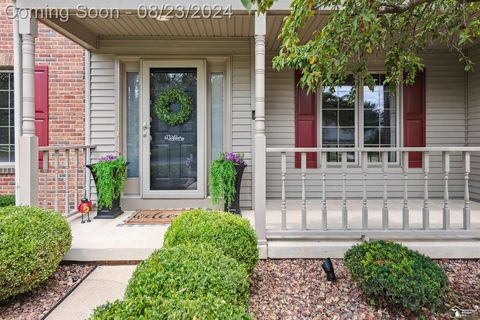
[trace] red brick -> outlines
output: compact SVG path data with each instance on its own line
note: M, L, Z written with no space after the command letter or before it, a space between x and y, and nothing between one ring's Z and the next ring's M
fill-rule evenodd
M36 65L49 66L49 145L56 145L63 144L78 145L84 144L84 58L85 50L73 42L40 23L39 24L39 35L36 41ZM5 7L10 4L12 0L0 0L0 68L13 66L13 28L12 21L5 15ZM0 194L10 194L14 192L14 176L10 173L0 173ZM49 187L48 193L51 198L47 201L53 204L53 189ZM73 186L73 173L70 185ZM71 164L74 161L72 154ZM84 177L82 172L79 177ZM53 180L53 175L48 177Z

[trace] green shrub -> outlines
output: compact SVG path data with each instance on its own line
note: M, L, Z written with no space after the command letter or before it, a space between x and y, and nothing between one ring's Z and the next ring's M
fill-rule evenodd
M70 247L72 238L69 224L62 216L55 212L29 207L11 207L0 208L0 301L31 290L54 273L63 257Z
M369 295L376 299L417 311L423 307L430 307L438 304L448 285L448 280L440 266L430 259L416 251L411 250L397 243L381 241L374 241L360 244L353 247L345 253L345 263L354 280L358 282L365 294Z
M227 303L246 307L248 303L249 280L246 271L235 259L225 256L217 249L204 245L192 246L181 245L174 247L155 251L151 257L139 264L129 282L125 295L125 299L130 299L160 296L168 299L177 296L183 299L198 299L210 293L218 298L223 300Z
M232 214L216 211L209 211L198 209L182 213L179 217L175 218L165 234L164 243L164 247L172 247L181 244L190 244L207 243L220 249L226 255L235 258L244 265L249 273L251 273L259 258L256 235L248 220Z
M148 320L152 319L161 320L183 320L188 319L215 320L219 319L230 320L248 320L253 319L245 312L244 308L229 304L222 300L209 295L200 299L193 300L167 299L159 297L155 298L138 298L134 300L115 301L115 302L98 307L90 319L93 320Z
M15 195L0 195L0 207L14 206L15 204Z

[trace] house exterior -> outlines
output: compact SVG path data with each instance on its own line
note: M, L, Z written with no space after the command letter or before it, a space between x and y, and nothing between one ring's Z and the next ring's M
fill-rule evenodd
M254 211L254 221L263 255L267 255L267 241L288 239L315 240L325 237L462 237L478 237L478 206L474 200L480 200L480 94L480 72L465 73L456 55L441 47L432 48L423 53L426 67L411 87L401 86L393 92L379 84L373 91L350 79L332 92L320 88L316 94L309 94L296 85L299 74L293 70L273 71L270 60L278 51L280 42L278 38L283 18L289 11L289 1L278 1L266 15L249 14L238 1L203 1L193 8L182 2L167 4L154 1L146 4L141 2L54 1L17 0L19 34L22 39L22 65L18 64L24 79L22 102L24 132L19 149L31 157L22 158L19 165L28 169L20 180L23 204L38 204L38 194L34 188L41 174L31 162L37 151L35 133L31 120L34 79L29 72L34 62L37 19L87 49L85 74L86 128L84 146L88 146L85 162L94 162L106 154L121 153L129 160L128 177L123 199L123 207L130 210L139 209L210 207L207 184L209 163L222 151L243 152L247 165L241 189L241 208ZM180 88L191 100L192 111L180 124L170 125L161 120L162 114L158 109L159 98L171 88ZM320 12L307 23L301 39L306 40L328 20L328 12ZM371 67L380 84L385 73L381 57L371 56ZM473 60L480 64L480 49L478 45L467 48ZM370 224L374 204L378 204L377 227ZM21 17L20 13L31 13L37 8L36 17ZM91 184L87 188L95 200L95 187ZM339 228L331 228L329 224L333 219ZM397 218L400 226L390 226Z
M82 145L85 139L84 120L84 55L85 51L82 47L43 24L39 24L35 58L36 74L36 87L37 99L35 105L36 132L41 146L62 145ZM14 46L13 25L11 17L13 10L13 2L9 0L0 0L0 78L2 83L0 91L0 103L2 111L1 131L0 135L5 138L1 141L0 162L0 194L15 194L15 130L20 126L22 122L15 122L13 110L14 102ZM49 207L53 207L53 195L49 194Z

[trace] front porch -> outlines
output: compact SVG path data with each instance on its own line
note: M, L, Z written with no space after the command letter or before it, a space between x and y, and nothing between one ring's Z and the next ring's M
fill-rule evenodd
M23 89L14 97L22 115L22 131L17 140L20 148L19 166L19 204L52 207L67 214L75 208L83 189L95 200L96 192L88 173L71 187L69 177L76 177L81 167L111 153L123 153L132 164L136 160L136 172L128 177L123 206L130 210L169 207L205 207L209 202L207 189L208 165L214 157L213 150L243 153L248 166L242 182L241 205L257 231L262 257L306 257L339 256L353 243L370 238L400 239L418 244L417 248L433 257L480 257L475 241L480 231L479 204L470 200L479 199L479 152L478 141L480 106L475 95L480 78L466 74L454 55L441 48L425 53L426 68L420 100L421 123L408 132L405 119L413 112L405 112L403 87L392 93L379 82L374 95L362 83L346 82L327 98L327 91L309 100L309 119L299 123L298 96L307 96L297 90L294 70L273 71L270 60L279 50L278 35L283 17L290 8L283 3L280 10L269 15L252 15L239 9L231 20L225 18L219 21L228 28L207 19L196 20L195 26L208 22L204 33L189 25L187 20L171 20L179 28L165 35L165 21L131 16L130 7L123 8L118 20L105 22L101 19L78 19L71 1L72 16L69 22L43 18L43 22L88 48L86 72L86 140L84 146L38 148L34 124L34 54L37 20L33 18L17 20L16 74L22 79ZM152 165L150 154L164 141L174 142L152 130L151 104L148 87L152 69L170 69L172 60L176 69L189 65L199 80L196 84L199 116L191 138L196 147L188 152L189 160L177 163L196 163L195 182L190 184L191 190L151 186L151 178L162 178ZM116 219L81 225L76 219L72 221L75 237L68 260L141 260L161 245L165 226L125 227L118 225L131 211ZM215 123L210 83L215 73L222 75L223 89L217 95L222 116ZM129 74L139 79L130 89L139 96L128 100L126 79ZM307 28L313 32L325 22L326 14L318 14ZM422 147L406 147L408 138L422 135ZM37 163L38 150L44 152L45 166L39 173ZM23 0L18 2L19 8L31 8L31 1ZM300 138L305 136L313 142L304 147ZM478 47L471 50L479 62L480 54ZM377 77L380 81L385 71L380 65ZM220 123L224 125L214 133L213 126ZM213 140L224 133L224 141ZM124 23L125 31L115 28ZM38 194L39 181L43 187Z
M81 224L78 215L70 218L73 235L72 247L64 259L68 261L108 261L117 263L123 261L138 261L146 259L154 250L162 247L164 235L169 225L122 225L123 221L135 212L128 211L113 220L94 220L90 223ZM327 234L323 236L318 235L316 240L302 240L298 238L283 238L274 232L281 229L281 210L282 204L279 199L268 199L266 210L268 253L268 258L341 258L346 250L354 244L364 240L360 231L350 233L342 231L341 216L342 201L337 199L328 200L330 230L337 230L338 237L333 238ZM418 234L413 237L385 237L397 240L434 258L475 258L480 256L480 249L477 239L463 238L452 233L447 237L430 237L425 240L419 240ZM290 199L287 206L288 229L301 230L301 200ZM321 229L321 200L307 200L308 212L307 227ZM349 213L348 226L353 230L360 229L362 221L361 200L356 199L348 202ZM369 224L374 228L380 229L382 224L382 212L383 200L373 198L370 202ZM401 214L403 203L402 199L390 199L390 224L394 230L401 228L402 222ZM455 199L450 201L451 215L451 224L453 228L462 227L464 200ZM431 213L431 227L441 229L442 223L443 199L432 199L430 203ZM412 229L421 229L423 199L412 199L410 221ZM251 210L243 210L242 215L254 224L255 211ZM480 217L476 214L472 218L472 228L480 228ZM480 202L471 202L472 212L480 212Z

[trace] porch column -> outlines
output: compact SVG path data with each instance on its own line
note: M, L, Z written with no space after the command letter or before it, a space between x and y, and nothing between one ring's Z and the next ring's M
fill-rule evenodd
M19 163L18 182L19 180L19 205L38 206L38 139L35 135L35 38L37 35L37 20L34 18L20 18L19 23L19 32L21 36L22 64L21 72L22 76L22 97L21 104L15 108L20 108L22 119L22 133L19 140L19 154L15 157Z
M260 258L267 258L266 223L266 147L265 124L265 45L266 23L266 15L257 13L255 17L255 151L255 168L254 172L255 186L255 201L254 205L255 217L255 227L258 239L258 244L260 251Z

